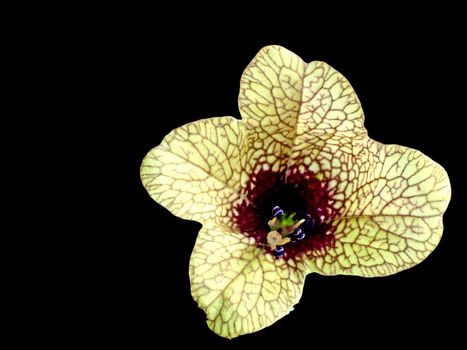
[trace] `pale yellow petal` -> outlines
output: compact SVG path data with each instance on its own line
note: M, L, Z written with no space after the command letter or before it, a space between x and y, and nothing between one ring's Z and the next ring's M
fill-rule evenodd
M303 75L302 90L298 118L294 125L296 129L289 152L290 156L287 163L287 170L298 168L299 172L312 171L317 178L327 182L335 200L334 206L340 210L341 219L337 221L336 246L327 252L313 252L310 262L312 269L324 274L354 274L366 276L379 276L391 274L413 266L426 258L439 242L442 232L442 217L450 198L450 187L447 175L443 168L419 152L397 145L386 146L369 139L363 124L364 114L356 93L344 76L324 62L315 61L307 64Z
M269 46L262 48L245 70L241 78L239 100L239 108L247 131L248 151L246 165L252 167L246 171L250 173L266 164L268 169L281 170L285 168L294 138L296 134L298 117L301 103L302 83L305 70L305 63L295 54L280 46Z
M231 338L257 331L273 323L290 312L301 296L307 269L306 264L292 261L276 260L262 249L255 246L254 238L247 238L244 234L220 230L218 227L208 227L204 226L199 233L190 261L190 276L192 295L199 305L206 313L208 326L216 333L224 337Z
M179 217L204 222L211 220L230 223L227 217L230 213L231 204L238 196L241 172L241 155L245 148L243 126L240 121L230 117L219 117L196 121L185 125L174 130L165 137L161 144L150 151L144 159L141 168L141 177L143 184L153 199Z
M359 100L355 91L346 78L336 70L324 62L316 61L307 64L304 76L303 83L303 89L300 112L297 127L297 134L296 143L300 142L300 137L304 135L315 134L321 135L330 133L336 135L355 138L367 134L363 125L364 119L363 111Z
M296 166L309 166L324 149L331 155L337 152L343 152L352 156L359 156L368 139L367 132L364 126L364 113L357 95L353 88L344 76L326 63L318 61L313 61L307 65L304 77L300 111L296 128L296 134L294 138L289 160L287 164L289 168ZM322 161L322 168L331 168L332 156Z
M316 154L312 163L317 172L330 181L330 189L337 201L336 206L340 208L340 217L334 222L337 226L335 247L328 250L325 255L317 252L313 253L309 263L313 270L327 275L342 274L360 275L368 277L389 275L414 266L426 258L435 248L440 241L443 229L442 217L450 199L450 185L448 177L444 169L419 151L396 145L385 146L370 139L357 157L341 149L336 151L334 147L324 147Z

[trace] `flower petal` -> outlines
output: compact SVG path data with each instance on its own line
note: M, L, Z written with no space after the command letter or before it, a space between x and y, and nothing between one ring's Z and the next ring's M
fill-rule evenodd
M322 135L329 134L344 136L353 138L366 135L367 134L363 124L364 120L364 114L359 100L354 90L346 78L336 70L324 62L314 61L307 65L303 81L303 91L299 118L297 126L297 139L295 144L299 143L301 135L318 134Z
M298 167L299 171L312 170L319 179L326 179L335 200L334 206L340 210L341 219L335 223L337 227L335 247L325 252L313 252L310 264L312 270L325 274L350 274L368 276L379 276L388 275L409 268L426 258L439 242L442 232L442 217L450 198L449 178L443 168L418 151L396 145L386 146L369 139L363 125L364 117L358 97L349 83L341 74L325 63L316 61L308 64L304 75L302 100L296 134L287 168Z
M346 78L336 70L324 62L314 61L307 65L303 81L303 91L300 112L297 124L297 129L287 167L309 165L319 154L324 147L328 149L330 154L341 150L354 155L359 154L363 147L362 143L366 142L368 138L366 129L364 127L364 114L358 96ZM332 157L326 160L331 161Z
M261 49L243 73L240 86L239 107L247 129L249 150L248 155L248 162L254 169L246 170L250 173L263 165L276 171L282 171L290 164L289 159L293 148L299 147L312 134L317 135L338 134L343 137L352 138L367 136L363 124L364 118L363 111L355 91L345 77L326 63L317 61L306 64L295 54L279 46L268 46Z
M275 171L285 168L296 131L298 117L301 101L303 76L305 71L305 63L295 54L280 46L268 46L261 49L245 70L241 78L239 100L239 108L247 130L247 137L249 148L247 163L255 167L266 163ZM247 169L248 174L255 169Z
M256 247L253 238L249 238L240 233L225 231L217 227L208 227L204 226L199 233L190 261L190 275L192 295L199 305L206 313L208 326L216 333L224 337L231 338L244 334L257 331L273 323L290 312L301 297L305 278L308 271L304 263L274 259L261 248Z
M447 174L442 167L420 152L403 146L391 145L386 146L369 139L360 145L361 152L355 156L344 147L338 148L325 144L318 153L314 154L314 159L310 167L316 173L329 180L330 189L336 199L336 206L340 208L341 217L334 222L337 226L335 247L330 249L326 253L314 252L310 262L312 270L328 275L342 274L359 275L369 277L390 275L411 267L425 259L435 248L439 242L443 231L442 216L450 199L450 184Z
M244 150L243 126L241 122L231 117L219 117L196 121L175 129L166 136L160 145L152 149L144 159L141 168L141 177L143 184L153 199L176 215L183 218L203 222L210 220L215 220L227 222L227 215L232 202L238 197L241 172L241 154Z

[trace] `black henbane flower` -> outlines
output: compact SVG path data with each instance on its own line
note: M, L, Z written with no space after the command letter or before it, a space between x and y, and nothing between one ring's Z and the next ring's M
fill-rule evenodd
M442 167L418 151L398 145L383 145L369 138L363 125L364 117L360 103L351 85L341 74L325 63L316 61L306 64L298 56L280 46L270 46L262 49L246 69L241 80L239 103L243 121L228 117L210 118L188 124L174 130L145 157L141 169L141 178L150 195L159 203L181 218L199 221L203 224L191 257L190 272L192 295L206 314L209 327L219 335L230 338L262 329L290 312L301 297L305 276L312 272L328 275L345 274L369 277L390 275L411 267L425 259L436 247L442 235L442 217L450 198L450 186L448 176Z

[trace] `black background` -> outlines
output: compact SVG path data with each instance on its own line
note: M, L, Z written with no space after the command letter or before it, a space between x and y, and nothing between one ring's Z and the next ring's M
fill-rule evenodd
M167 340L172 346L188 343L194 347L234 349L252 345L267 348L302 345L310 348L363 345L367 346L420 344L438 340L450 343L459 337L455 315L461 312L463 247L460 240L466 231L455 222L466 205L460 193L465 193L460 160L465 157L458 120L465 117L460 89L456 88L461 61L456 21L443 13L398 15L385 20L372 16L359 20L350 15L339 18L329 15L302 16L295 22L285 23L264 18L259 23L247 9L233 21L225 21L226 10L215 16L194 17L188 22L171 15L163 24L164 11L152 16L119 13L102 14L80 44L85 50L76 50L76 59L83 64L76 69L90 79L83 98L94 106L87 111L91 134L102 141L96 166L102 174L97 183L102 200L95 199L101 210L95 252L98 262L89 276L84 276L85 314L76 337L104 344L156 347ZM151 199L140 183L139 168L144 155L174 128L201 118L228 115L240 118L237 103L240 75L261 47L278 43L299 55L304 61L323 60L346 76L356 90L365 111L365 124L371 137L380 142L401 144L420 150L445 167L451 179L453 194L450 205L444 217L445 231L439 246L424 262L411 269L389 277L368 279L357 277L308 275L302 297L292 313L264 330L232 340L220 338L207 328L204 315L191 297L188 273L189 260L200 224L176 218ZM77 30L75 39L80 41L81 33Z

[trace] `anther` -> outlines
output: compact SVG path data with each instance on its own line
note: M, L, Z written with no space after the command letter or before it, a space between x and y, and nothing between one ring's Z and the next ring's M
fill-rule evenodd
M283 257L285 253L285 249L281 246L277 246L276 248L272 250L273 255L277 258L279 258Z
M284 211L278 206L274 206L276 207L273 207L272 211L272 215L277 218L280 218L283 214L284 216Z
M302 240L304 237L305 239L305 234L301 228L297 228L293 233L291 238L293 242L296 242Z

